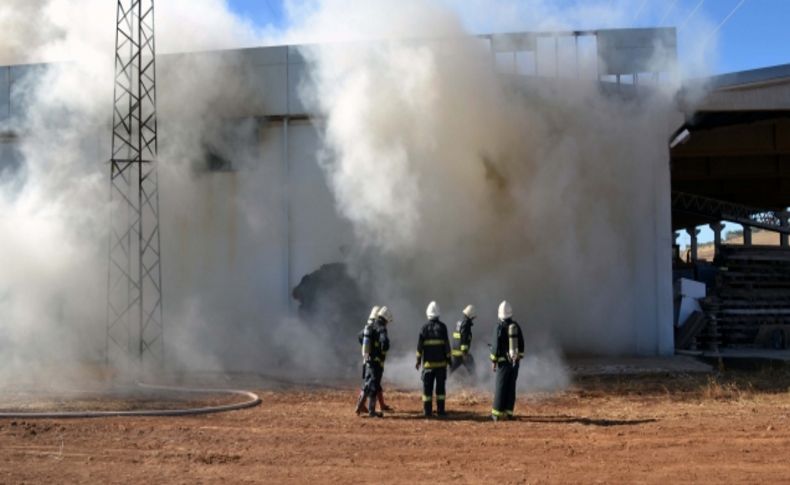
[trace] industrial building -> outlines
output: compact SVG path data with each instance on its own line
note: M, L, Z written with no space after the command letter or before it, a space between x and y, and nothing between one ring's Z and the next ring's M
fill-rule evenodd
M166 312L184 310L195 287L205 286L203 308L213 308L218 314L231 313L241 322L262 314L287 315L293 311L292 291L301 279L324 265L344 260L343 249L354 243L352 226L338 214L334 198L316 156L323 144L312 111L299 92L309 68L298 46L276 46L228 51L161 56L160 83L176 83L175 77L191 70L232 71L234 81L204 87L211 90L210 117L223 120L220 126L235 128L226 137L222 127L214 129L215 137L201 141L195 163L201 175L194 180L202 196L179 202L162 190L162 205L191 204L189 215L161 222L168 232L163 236L164 284L167 294ZM673 268L670 263L674 232L724 220L787 232L788 218L757 219L758 215L790 206L790 67L782 66L691 81L678 98L675 126L654 135L655 143L647 150L666 150L658 155L667 161L652 173L653 185L642 193L653 209L644 222L644 233L639 235L639 288L621 297L643 310L629 316L635 328L628 347L617 352L647 355L672 354L677 313L673 305ZM676 46L674 29L625 29L588 32L533 33L481 36L492 52L493 66L505 76L521 77L526 85L560 78L595 84L613 96L638 98L641 91L672 76ZM22 159L18 149L26 134L15 128L15 122L26 110L23 82L41 71L42 66L1 66L0 70L0 177L18 169ZM99 133L93 154L97 163L107 159L109 151ZM238 297L231 307L215 288L233 287ZM708 202L734 203L748 208L735 214L723 206L712 209ZM676 276L698 277L689 262L691 266L675 265ZM242 324L240 345L255 345L255 338ZM579 62L579 53L586 50L597 55L594 63ZM192 330L211 336L215 330L207 326ZM566 64L559 59L576 55L576 63ZM660 46L664 57L656 64L656 46ZM167 111L166 98L160 100L160 111ZM316 227L332 229L317 234ZM245 92L242 103L235 94ZM694 97L703 90L702 101Z

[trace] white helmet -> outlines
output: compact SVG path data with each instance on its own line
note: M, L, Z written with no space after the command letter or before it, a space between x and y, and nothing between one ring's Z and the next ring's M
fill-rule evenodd
M392 322L393 321L393 317L391 311L389 310L387 306L382 306L378 311L377 316L383 319L388 324Z
M431 301L428 306L426 310L426 315L428 319L434 319L439 318L440 314L440 310L438 305L435 301Z
M503 321L507 319L512 317L512 309L509 303L505 300L500 303L498 310L498 318Z
M368 320L371 321L375 319L378 315L380 308L379 306L373 306L369 315L369 316Z
M473 305L469 305L464 308L462 312L467 318L472 319L476 318L476 310L474 306Z

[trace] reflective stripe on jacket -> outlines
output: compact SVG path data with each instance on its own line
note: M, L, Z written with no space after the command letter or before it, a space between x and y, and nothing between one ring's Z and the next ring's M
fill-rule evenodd
M417 355L418 361L422 361L424 369L429 369L446 367L450 359L451 351L446 325L437 319L427 321L422 328L418 340Z

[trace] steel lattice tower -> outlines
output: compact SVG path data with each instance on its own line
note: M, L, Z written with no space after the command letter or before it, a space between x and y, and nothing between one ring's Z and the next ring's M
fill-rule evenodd
M154 27L154 0L118 0L117 7L114 102L112 133L112 156L110 162L110 227L106 346L107 362L129 359L161 365L164 357L164 333L162 313L162 287L157 158L156 74Z

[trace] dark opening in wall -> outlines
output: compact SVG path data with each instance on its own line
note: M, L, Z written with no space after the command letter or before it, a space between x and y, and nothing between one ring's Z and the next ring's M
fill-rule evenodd
M210 147L205 147L205 159L206 169L210 172L229 172L234 170L232 161L216 151L211 149Z

